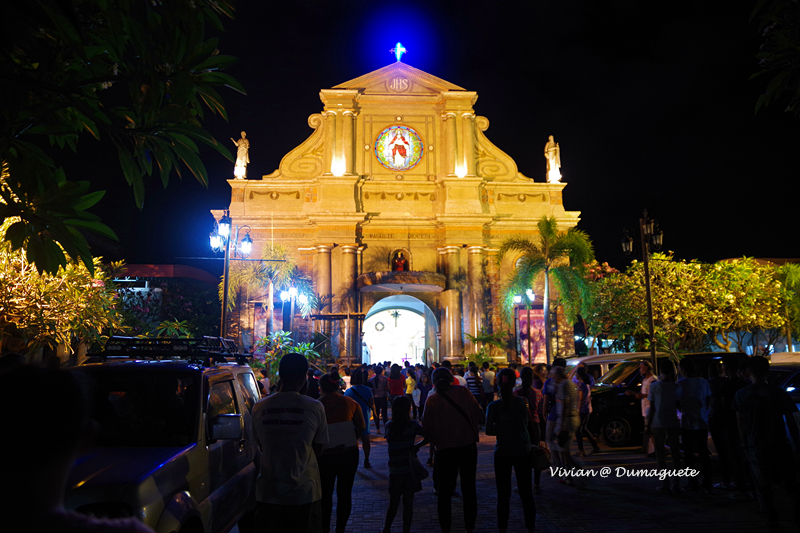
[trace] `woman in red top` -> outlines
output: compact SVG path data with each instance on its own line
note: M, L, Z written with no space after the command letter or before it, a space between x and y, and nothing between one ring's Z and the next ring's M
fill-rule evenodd
M513 394L525 398L528 402L530 419L528 425L528 431L532 445L538 446L541 440L539 412L543 397L541 391L533 386L534 375L532 367L523 367L521 374L522 387ZM534 494L541 494L540 484L541 470L534 469Z
M398 396L404 396L406 391L406 382L401 373L401 367L396 364L391 366L390 374L388 380L389 394L391 399L392 399Z

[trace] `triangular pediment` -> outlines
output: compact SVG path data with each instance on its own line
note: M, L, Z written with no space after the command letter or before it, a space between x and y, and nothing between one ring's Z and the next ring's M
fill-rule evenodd
M399 61L395 63L333 87L335 89L357 90L364 94L391 94L424 95L439 93L447 91L464 91L465 89Z

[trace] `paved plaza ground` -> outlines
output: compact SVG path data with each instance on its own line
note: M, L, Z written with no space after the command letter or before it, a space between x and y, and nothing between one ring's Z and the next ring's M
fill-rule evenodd
M729 499L727 492L719 491L713 494L687 493L678 497L656 491L660 483L656 478L616 477L616 468L656 468L655 460L642 455L639 449L611 449L603 447L602 453L578 460L583 466L599 472L605 466L613 472L606 478L589 478L579 487L567 487L543 472L541 484L544 494L535 497L537 514L536 532L644 532L767 531L756 500L740 501ZM376 434L372 425L371 470L364 469L362 456L353 491L353 510L346 532L351 533L376 533L381 529L388 501L388 458L386 441ZM481 434L479 446L477 484L479 504L476 533L497 532L496 513L496 491L493 470L493 453L495 438ZM412 532L439 533L433 484L430 478L423 481L423 490L415 495ZM522 508L515 487L512 496L509 532L525 532ZM798 531L789 521L792 511L783 489L777 490L777 503L781 512L781 525L785 531ZM459 488L453 500L453 533L463 531L463 509ZM402 506L392 528L393 532L402 532ZM423 463L427 460L427 447L418 454Z

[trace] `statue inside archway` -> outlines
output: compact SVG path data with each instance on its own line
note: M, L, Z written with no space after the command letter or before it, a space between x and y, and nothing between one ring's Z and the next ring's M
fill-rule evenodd
M396 252L392 261L392 271L408 271L409 267L408 266L408 262L405 258L403 252Z

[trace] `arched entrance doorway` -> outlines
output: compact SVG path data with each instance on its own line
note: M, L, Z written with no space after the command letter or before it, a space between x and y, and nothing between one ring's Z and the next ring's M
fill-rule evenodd
M389 361L402 365L406 360L413 365L417 363L428 365L439 360L437 336L439 330L436 318L431 309L419 299L406 295L395 295L382 299L372 306L366 315L363 323L362 352L362 360L370 365L385 361Z

